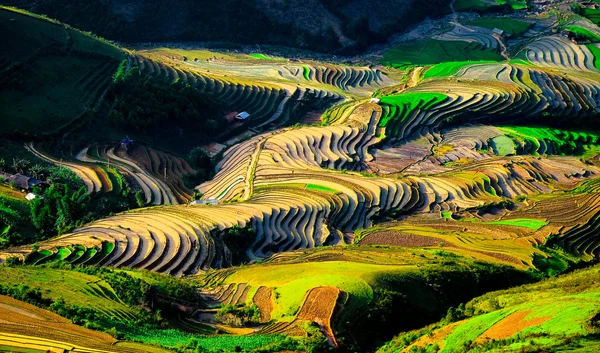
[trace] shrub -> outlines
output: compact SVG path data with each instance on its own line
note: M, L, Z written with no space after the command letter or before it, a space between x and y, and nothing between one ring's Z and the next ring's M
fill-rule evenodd
M260 323L260 311L256 305L238 307L233 305L225 305L217 312L216 317L218 320L225 324L236 327L246 326Z

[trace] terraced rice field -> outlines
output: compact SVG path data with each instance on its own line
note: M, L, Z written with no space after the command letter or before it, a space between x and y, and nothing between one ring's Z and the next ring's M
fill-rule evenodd
M124 321L135 317L136 311L123 303L108 282L97 276L59 269L75 266L100 266L151 271L181 277L197 285L207 307L191 309L189 317L171 318L179 329L205 334L228 333L226 337L196 337L192 333L146 327L147 332L129 332L128 338L179 349L191 339L224 351L269 350L290 336L314 339L319 330L332 348L350 342L353 319L368 323L384 308L394 312L395 299L405 307L429 307L417 321L430 323L444 315L448 307L505 284L487 282L518 281L564 272L569 266L600 258L600 135L592 129L600 111L600 45L576 43L558 34L565 27L595 41L600 35L591 22L578 16L543 19L528 21L482 16L464 25L458 22L473 15L453 15L450 24L433 24L434 38L407 43L341 63L285 58L264 54L157 48L112 53L126 56L122 65L166 83L181 82L213 97L230 117L245 110L252 117L214 138L222 149L212 179L190 189L182 182L196 172L184 159L140 143L126 149L107 143L79 146L78 151L58 152L47 143L29 141L24 147L35 157L72 171L82 180L89 194L120 193L126 188L143 196L137 208L99 219L53 238L0 250L0 262L22 258L25 266L2 266L0 281L44 288L44 297L66 301ZM598 267L550 282L493 293L448 311L445 320L402 336L382 348L380 352L478 352L491 347L510 352L548 350L573 344L593 352L597 347ZM150 351L136 344L124 344L105 334L78 328L58 316L0 296L0 350L103 352ZM107 87L114 60L96 62L92 73L74 82L84 100L93 105ZM222 305L255 311L252 327L234 327L218 322ZM522 10L529 5L519 0L456 0L452 6L459 10L482 10L503 5ZM79 49L85 45L83 34L74 31L70 45ZM0 71L11 66L14 58L0 55ZM505 29L511 37L494 35L493 28ZM472 293L448 293L462 286ZM190 203L199 194L205 204Z
M158 348L148 347L141 345L119 343L116 339L109 335L80 327L57 315L22 302L4 296L0 296L0 337L0 346L2 350L20 352L25 349L29 352L37 352L60 351L108 353L113 352L118 353L151 352L167 352Z
M119 300L113 288L96 276L65 270L59 270L31 267L25 267L21 268L3 268L0 276L0 280L5 284L16 283L27 285L31 288L48 288L44 292L44 297L53 299L62 298L66 301L82 307L94 310L108 317L113 317L123 319L130 319L136 316L136 312Z
M76 122L87 109L92 110L97 108L112 81L112 76L126 56L123 50L109 43L97 41L94 37L56 22L52 22L3 6L0 10L0 31L2 41L0 67L4 75L1 81L0 104L2 105L3 123L0 127L0 133L27 136L42 136L58 132ZM22 82L27 82L30 88L25 91L19 88ZM24 65L27 69L21 70Z
M490 60L494 61L503 59L495 50L497 42L490 35L478 35L477 33L468 31L464 33L458 29L456 33L446 34L438 39L429 40L423 43L402 45L393 48L386 52L381 60L382 64L399 68L417 65L430 65L444 62L463 61L471 61ZM482 37L473 38L474 34Z
M372 227L382 216L423 215L454 224L454 216L493 204L572 189L599 174L598 166L568 155L591 154L597 146L596 134L564 130L547 130L506 125L470 127L463 124L490 123L518 118L520 123L565 118L584 121L597 113L600 102L600 73L596 70L594 53L557 35L543 36L525 46L521 55L529 61L501 62L466 62L476 47L478 60L490 53L494 43L443 40L443 45L453 58L440 57L429 42L420 45L420 58L404 58L406 48L392 49L383 59L399 65L427 65L442 61L461 61L432 66L409 84L386 87L394 83L382 68L261 60L246 57L184 56L184 52L165 49L142 51L128 58L145 72L169 81L180 79L212 94L236 109L248 107L262 125L282 120L273 117L294 101L309 99L334 100L350 98L323 115L324 126L287 127L258 134L225 150L214 179L195 188L216 205L196 206L175 204L188 202L192 193L181 184L181 177L191 171L184 161L141 145L127 152L94 145L77 155L78 162L64 162L83 177L90 191L103 190L106 178L87 171L109 163L136 183L143 192L148 204L174 206L137 209L95 222L42 244L36 262L62 261L120 267L140 268L181 276L232 265L232 254L222 235L233 226L252 228L253 237L245 251L247 259L258 260L291 250L352 243L355 230ZM535 252L530 245L543 243L553 225L546 217L523 214L509 218L478 219L477 229L508 228L507 238L529 239L512 259L496 257L519 266L530 266ZM579 228L560 229L558 237L586 256L597 256L596 240L592 240L593 216L582 216ZM2 256L26 256L28 247L8 249ZM369 95L360 95L360 90L376 90L380 101L367 102ZM29 145L31 150L56 163L56 159ZM415 234L407 240L418 242L428 235ZM484 246L473 250L498 254ZM235 81L224 72L236 72ZM522 223L514 219L540 220Z
M141 268L178 275L191 274L213 267L220 268L231 264L228 248L219 235L222 231L235 225L252 227L256 237L245 253L251 259L262 259L275 253L304 248L349 243L348 233L371 226L376 214L408 213L457 212L520 196L534 195L556 189L572 188L582 181L599 174L597 167L585 164L575 158L539 159L526 157L488 158L497 155L513 154L499 149L499 138L492 139L487 157L463 167L446 169L437 175L396 178L365 177L358 173L373 159L372 146L382 141L397 144L423 135L429 136L429 131L450 121L463 121L477 115L491 119L525 113L532 118L548 111L563 113L574 118L592 114L599 102L598 88L594 83L595 71L585 66L587 55L569 62L572 75L565 77L548 72L544 68L504 64L482 64L465 66L455 74L455 78L426 80L396 96L384 97L379 104L361 103L331 126L282 129L256 136L227 150L217 167L218 172L214 179L197 187L206 199L216 199L222 202L243 201L231 204L212 206L184 206L136 210L99 221L41 245L41 250L76 244L99 249L103 241L115 247L98 265ZM158 190L152 190L152 200L173 200L168 188L157 182ZM109 150L106 154L116 163L133 168L142 168ZM534 54L548 65L567 65L560 61L561 56L546 57ZM454 147L436 157L441 159L454 153ZM456 147L470 138L455 136ZM478 154L477 143L470 146L471 154ZM18 249L10 254L26 253L28 249ZM537 47L530 47L527 53L538 53ZM553 37L549 43L563 43ZM512 147L514 141L502 135ZM486 86L472 83L486 81Z

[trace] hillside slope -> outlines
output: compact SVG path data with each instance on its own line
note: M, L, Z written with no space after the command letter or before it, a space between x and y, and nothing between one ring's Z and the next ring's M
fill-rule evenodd
M600 285L598 281L600 274L600 266L590 268L533 284L496 292L492 292L474 299L465 305L449 311L446 320L426 328L401 335L380 349L378 353L395 352L540 352L551 351L596 352L600 347L599 331L600 305Z
M120 342L107 334L94 331L72 324L69 320L50 312L11 298L0 295L0 315L4 318L0 322L0 351L13 352L52 352L65 350L83 352L121 352L125 353L148 352L162 353L169 351L141 344Z
M0 106L2 106L0 134L33 135L49 134L72 122L88 109L94 109L112 80L112 76L117 70L120 61L124 60L125 54L116 47L65 25L32 16L23 12L2 7L0 11Z
M423 1L413 0L316 0L304 1L256 0L198 1L182 0L174 1L154 0L150 1L122 0L73 2L62 0L54 0L41 2L28 0L5 0L0 3L20 7L55 18L79 28L91 31L108 39L129 42L170 41L221 41L252 44L276 44L327 51L336 50L343 46L368 45L381 36L385 37L427 17L435 17L450 13L449 0L436 0L423 7ZM371 30L363 25L366 19Z

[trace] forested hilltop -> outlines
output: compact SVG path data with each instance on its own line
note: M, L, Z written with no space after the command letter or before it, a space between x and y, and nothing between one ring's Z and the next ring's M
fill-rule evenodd
M392 34L402 31L428 17L436 18L450 13L449 0L380 0L376 1L362 0L235 0L209 1L179 0L175 1L157 0L95 0L85 1L53 0L43 2L28 0L2 0L0 4L16 6L57 19L80 29L92 32L107 39L125 42L157 42L161 41L226 42L231 44L273 44L319 51L349 53L383 41Z

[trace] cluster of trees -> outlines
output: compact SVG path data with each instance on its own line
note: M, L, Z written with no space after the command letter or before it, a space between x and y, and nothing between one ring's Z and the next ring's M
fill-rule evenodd
M32 222L37 229L39 238L43 239L56 234L62 234L87 221L90 221L88 211L88 205L91 199L84 186L73 192L66 184L54 184L44 192L39 188L35 188L34 192L39 195L43 195L43 197L36 197L31 202L31 212Z
M433 0L426 2L419 0L411 0L404 15L383 28L373 31L367 20L369 14L357 15L342 11L351 0L320 0L321 3L343 23L342 32L348 38L354 41L355 45L344 48L332 28L327 27L316 33L293 20L293 13L289 13L287 19L274 18L266 13L257 2L241 0L213 1L202 1L182 0L175 3L162 0L131 1L128 12L124 14L110 4L102 0L95 0L73 3L67 0L51 0L38 3L32 0L19 1L19 6L28 8L39 13L43 13L80 29L92 32L106 38L123 42L186 41L206 41L217 42L224 46L228 43L251 44L271 44L296 47L323 52L336 52L342 54L351 54L364 49L371 44L382 42L391 35L403 30L427 17L435 18L449 13L449 0ZM158 21L156 17L173 19L170 21ZM393 2L382 6L394 6ZM286 3L281 4L285 12ZM386 11L376 7L375 11Z
M260 312L259 308L255 305L247 306L238 306L229 304L225 305L217 312L216 317L219 321L227 325L235 327L240 327L254 325L258 324L260 321Z
M207 152L200 147L195 147L188 153L187 160L191 167L196 170L196 174L189 174L185 176L183 180L186 186L192 189L203 182L212 178L214 174L214 160L209 156Z
M232 256L232 265L236 266L247 262L250 260L245 251L251 246L255 239L256 235L251 227L247 227L243 228L235 224L234 226L223 231L223 240L231 252Z
M24 212L22 207L18 207L15 203L5 199L0 199L0 249L6 248L15 245L20 245L25 240L19 230L22 225L28 220L28 214Z
M171 127L176 125L180 128L190 128L205 132L206 141L226 127L225 119L214 119L221 113L218 105L211 97L188 85L178 81L169 84L154 80L151 76L140 74L139 69L135 68L115 78L115 82L107 97L113 104L108 118L118 126L140 132L150 133L167 126Z
M15 157L10 160L6 160L5 158L0 158L0 171L6 172L12 174L23 174L40 180L44 180L50 183L59 183L66 184L71 188L75 189L84 185L80 178L70 170L67 168L54 166L44 163L35 163L25 158Z
M0 294L11 297L18 300L37 306L41 307L45 307L49 306L52 302L52 300L43 298L42 296L42 292L40 288L32 288L26 285L22 284L12 284L8 285L4 284L0 284Z

